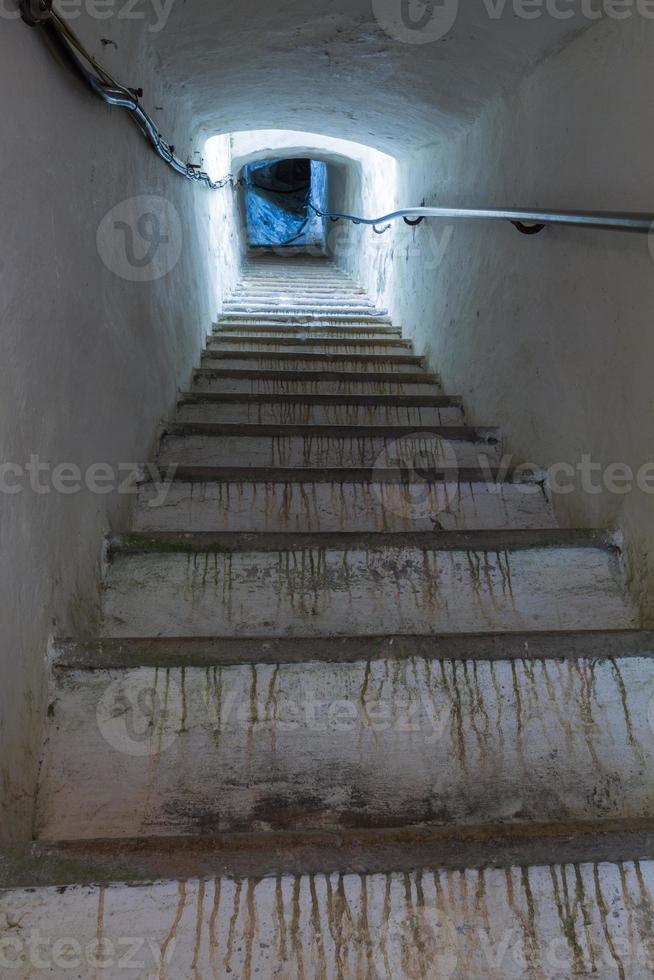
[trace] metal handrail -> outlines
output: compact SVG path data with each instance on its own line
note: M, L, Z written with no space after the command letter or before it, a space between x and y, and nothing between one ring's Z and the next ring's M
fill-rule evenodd
M526 234L534 234L551 224L556 224L599 229L640 233L654 232L654 213L634 213L544 210L536 209L479 209L432 207L405 208L371 219L338 212L324 212L310 205L315 212L321 217L377 227L401 218L408 224L417 225L427 218L454 219L508 220Z

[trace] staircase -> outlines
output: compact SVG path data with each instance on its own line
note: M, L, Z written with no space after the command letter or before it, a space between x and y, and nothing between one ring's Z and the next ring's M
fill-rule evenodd
M82 944L80 976L95 977L86 946L95 942L107 964L98 976L170 978L541 978L650 976L654 911L654 786L653 635L641 631L625 585L618 539L606 531L558 529L543 472L505 471L500 430L467 425L461 399L448 394L400 332L351 279L324 260L263 256L249 259L241 282L210 338L193 382L161 440L158 467L175 475L165 492L154 482L141 485L132 532L110 542L100 639L62 641L54 652L53 687L33 846L1 863L0 933L12 937L18 977L71 976L44 945L45 971L25 951L30 929ZM59 957L69 963L78 954L71 941Z

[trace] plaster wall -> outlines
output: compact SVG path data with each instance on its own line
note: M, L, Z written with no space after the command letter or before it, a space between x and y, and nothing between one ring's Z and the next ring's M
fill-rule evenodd
M0 328L2 340L2 382L0 386L0 580L3 585L0 642L0 839L30 838L38 757L46 714L47 638L91 629L98 599L103 534L124 526L134 496L119 492L117 479L102 479L103 492L90 492L87 468L100 462L116 467L149 459L159 420L173 408L178 387L186 386L222 294L221 268L234 268L238 248L230 189L212 193L173 174L149 149L125 114L103 106L57 63L36 32L5 16L0 35L0 80L5 93L0 144L0 203L4 232L0 246ZM117 19L98 21L83 15L73 25L92 51L120 80L145 88L144 103L183 158L196 147L182 124L185 100L171 97L149 63L147 24ZM138 263L150 245L138 237L136 221L147 211L159 214L159 231L170 239L154 266L155 279ZM63 462L80 467L82 480L69 470L55 481L54 467ZM33 476L35 490L25 468L35 454L44 468ZM156 196L156 203L121 204L141 195ZM136 266L126 260L127 233L131 234ZM114 227L122 219L132 226L130 232ZM101 48L100 36L115 42Z
M401 227L395 267L399 321L444 380L446 391L463 394L472 422L503 424L507 450L517 462L528 460L549 467L564 463L575 467L587 453L600 468L585 485L578 471L572 479L559 468L552 472L553 483L570 491L554 494L558 519L562 525L620 526L625 531L627 556L635 590L649 623L654 616L654 497L636 488L631 492L608 492L605 467L620 461L636 472L654 458L654 436L651 367L654 354L654 260L652 237L551 227L537 237L522 237L507 223L426 222L414 231ZM652 99L654 25L651 20L633 19L600 23L543 63L508 96L490 105L471 128L448 144L417 157L402 170L401 205L484 206L542 207L632 211L654 210L654 103Z

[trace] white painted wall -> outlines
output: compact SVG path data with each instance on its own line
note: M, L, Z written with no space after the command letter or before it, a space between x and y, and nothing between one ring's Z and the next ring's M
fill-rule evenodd
M433 368L442 373L447 390L464 394L472 421L503 425L515 461L528 460L549 466L564 461L575 465L586 452L604 466L620 461L636 469L654 458L654 412L652 399L654 256L646 237L558 228L529 239L519 235L508 223L427 223L415 230L402 229L397 266L399 317ZM653 21L634 18L600 23L544 63L507 97L491 105L473 126L452 142L436 146L402 170L401 204L469 206L509 206L654 211L654 103L652 99ZM654 613L654 497L638 491L624 495L585 492L577 480L572 493L555 497L559 520L565 525L620 525L626 533L627 553L637 593L651 623Z
M104 107L57 64L36 34L19 21L7 21L0 32L0 79L5 93L0 148L0 209L4 219L0 250L0 328L2 339L2 382L0 386L0 461L23 467L33 453L52 467L65 461L85 469L93 463L129 463L149 459L158 421L173 408L178 386L186 386L221 296L223 282L217 263L233 268L238 245L231 190L217 192L209 210L206 190L182 180L156 158L123 113ZM0 579L3 599L0 640L0 838L30 837L36 769L46 711L46 652L49 636L88 628L93 620L99 583L102 535L124 524L132 498L115 492L62 494L34 492L28 485L18 493L0 492ZM181 237L179 258L172 271L153 282L130 282L111 271L101 259L95 238L102 218L121 201L141 194L162 196L180 219L162 232ZM184 102L165 90L162 77L149 70L145 25L113 20L74 22L83 39L113 38L119 47L91 49L121 80L146 88L145 104L183 157L193 142L183 126ZM18 474L13 469L3 482L15 486ZM120 237L107 251L120 255Z

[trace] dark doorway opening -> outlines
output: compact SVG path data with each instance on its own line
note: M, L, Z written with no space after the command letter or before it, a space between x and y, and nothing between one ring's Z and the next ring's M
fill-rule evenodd
M304 246L325 250L325 222L313 209L327 211L327 166L324 162L303 158L267 160L245 166L243 173L245 188L248 242L251 246Z

